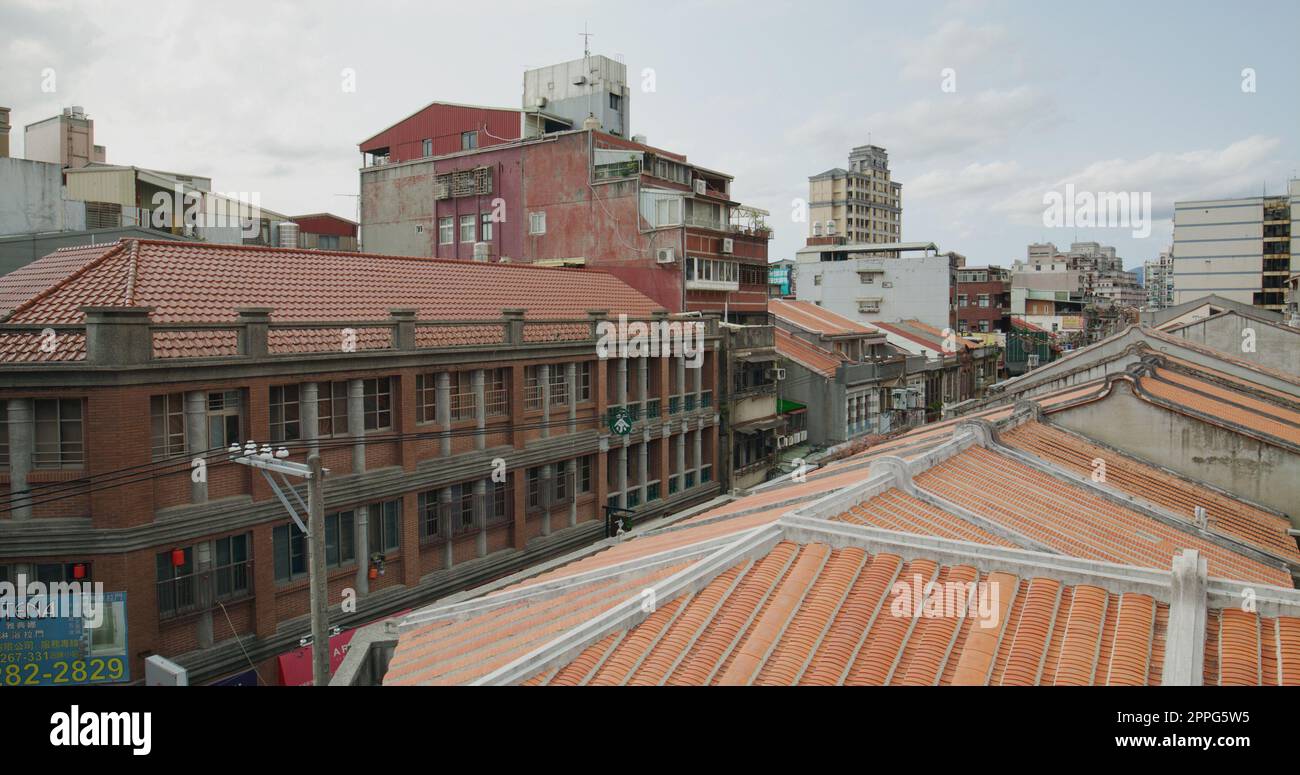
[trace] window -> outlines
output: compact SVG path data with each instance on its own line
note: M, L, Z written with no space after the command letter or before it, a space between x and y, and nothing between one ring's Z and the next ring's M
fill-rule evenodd
M476 131L461 132L461 150L469 150L478 148L478 132Z
M370 506L368 530L368 548L371 553L380 552L385 553L397 550L400 545L401 522L400 517L400 501L392 500Z
M296 384L271 386L269 390L269 421L271 438L275 443L302 439L300 417L300 387Z
M319 383L318 392L318 436L324 438L348 435L347 395L347 383L340 381Z
M506 381L506 369L500 368L485 371L485 394L486 412L488 416L509 414L509 399Z
M543 507L540 483L541 477L541 472L540 467L527 468L527 483L526 504L529 509L539 509Z
M491 489L491 509L488 516L490 521L499 522L507 520L510 514L509 509L510 504L509 495L509 489L505 482L494 482L489 485Z
M325 515L326 561L327 567L340 567L355 561L355 535L354 530L355 516L353 511L349 510Z
M8 470L10 454L8 423L7 410L8 404L7 400L0 399L0 470ZM5 580L1 576L0 581Z
M622 104L622 96L614 93L609 93L609 109L616 111L621 110Z
M426 540L438 538L442 536L442 525L440 509L440 490L431 490L417 494L417 508L421 539Z
M570 399L567 375L567 364L553 364L550 368L550 381L551 403L555 405L567 405Z
M186 450L185 442L184 393L173 393L165 395L151 397L152 459L159 460L185 454Z
M978 307L985 308L989 307L989 300L990 302L989 294L980 294L978 298Z
M546 212L535 212L529 214L529 235L540 235L546 233Z
M675 197L671 198L658 198L655 202L655 226L681 225L681 200Z
M453 219L450 217L443 217L438 219L439 229L439 244L445 245L452 244L454 240L453 225Z
M207 399L208 449L222 449L240 441L240 391L234 390L208 393Z
M35 421L35 433L33 463L35 468L81 468L84 463L83 408L81 399L38 399L34 401Z
M461 371L451 374L451 390L450 403L451 417L452 421L475 419L477 410L476 398L472 383L472 372L466 371Z
M276 527L273 531L274 573L276 581L288 581L303 577L307 574L307 552L306 537L294 523ZM325 563L327 567L338 568L355 562L354 511L349 511L325 514Z
M493 222L491 213L482 213L480 216L480 241L488 242L493 239Z
M460 234L460 242L474 242L476 238L475 233L475 217L472 215L461 215L460 220L459 232Z
M582 402L591 400L591 364L589 361L578 364L576 379L577 387L577 401Z
M525 367L524 392L524 406L526 410L539 410L542 406L542 387L539 380L539 366L533 365Z
M962 307L968 306L967 301L967 294L958 294L957 299L957 306Z
M436 374L429 373L416 375L415 395L417 422L422 423L433 422L437 420L436 407L436 398L437 392L436 385L437 379Z
M249 538L248 534L243 534L214 540L214 563L213 573L215 584L215 592L217 599L227 599L240 596L249 592L249 575L248 558Z
M173 564L171 550L156 554L156 574L158 607L160 615L169 616L192 609L195 605L194 565L192 548L187 547L182 550L185 562L178 566Z
M591 454L578 459L577 464L577 493L587 493L592 491L592 473L594 458Z
M433 155L433 149L432 139L425 138L422 142L422 157L428 157Z
M473 484L468 482L455 486L453 490L453 505L456 511L456 528L458 532L463 532L471 529L475 526Z
M317 235L317 248L323 250L338 250L340 246L340 238L336 235Z
M822 285L822 275L814 275L814 286L818 286Z
M381 378L363 380L363 402L364 426L367 431L376 430L389 430L392 426L391 395L392 378L385 377Z

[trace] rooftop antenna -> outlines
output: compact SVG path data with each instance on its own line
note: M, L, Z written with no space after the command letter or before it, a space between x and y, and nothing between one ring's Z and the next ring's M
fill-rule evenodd
M589 38L593 36L594 34L587 32L587 23L584 21L584 32L578 34L584 38L584 58L588 58L590 55L589 42Z

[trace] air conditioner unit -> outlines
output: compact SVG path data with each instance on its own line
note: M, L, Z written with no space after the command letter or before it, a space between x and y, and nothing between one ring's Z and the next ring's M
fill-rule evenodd
M778 367L774 369L774 374L776 381L783 381L786 377L786 370Z
M697 195L705 195L707 192L707 182L703 179L696 179L694 182L694 190Z
M722 238L722 253L727 254L733 253L734 243L732 238Z
M777 446L779 449L789 446L789 437L785 436L777 436Z
M671 264L676 261L675 248L669 247L657 249L656 260L658 264Z

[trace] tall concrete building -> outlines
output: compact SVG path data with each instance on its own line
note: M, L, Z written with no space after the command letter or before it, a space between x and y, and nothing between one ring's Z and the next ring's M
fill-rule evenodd
M559 120L574 128L583 128L587 118L594 118L598 128L617 136L630 137L630 91L627 85L625 64L601 55L587 55L576 60L529 70L524 73L523 107L525 112L524 136L534 136L548 131L544 125L546 119Z
M1144 283L1146 295L1146 307L1150 310L1160 310L1174 305L1173 248L1171 247L1161 251L1158 258L1144 262Z
M1299 269L1297 237L1300 227L1300 180L1290 180L1288 195L1175 202L1173 259L1174 303L1178 304L1211 294L1266 309L1279 311L1284 310L1287 280L1291 272Z
M891 180L887 151L883 148L872 144L851 149L848 169L834 168L809 178L809 200L810 238L843 236L849 244L868 244L895 243L901 241L901 183Z
M79 105L63 109L61 114L26 126L24 132L24 155L29 160L56 163L66 168L80 168L92 163L103 163L106 159L106 147L94 144L94 123Z

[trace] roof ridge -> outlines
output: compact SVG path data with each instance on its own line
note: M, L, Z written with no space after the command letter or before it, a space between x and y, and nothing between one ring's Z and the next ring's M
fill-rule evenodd
M61 290L94 268L96 268L123 250L127 242L134 243L138 240L125 240L119 239L112 243L105 243L105 250L97 257L87 262L75 271L67 275L63 279L39 292L13 308L5 318L6 321L11 320L20 313L33 306L38 302L47 298L57 291Z

